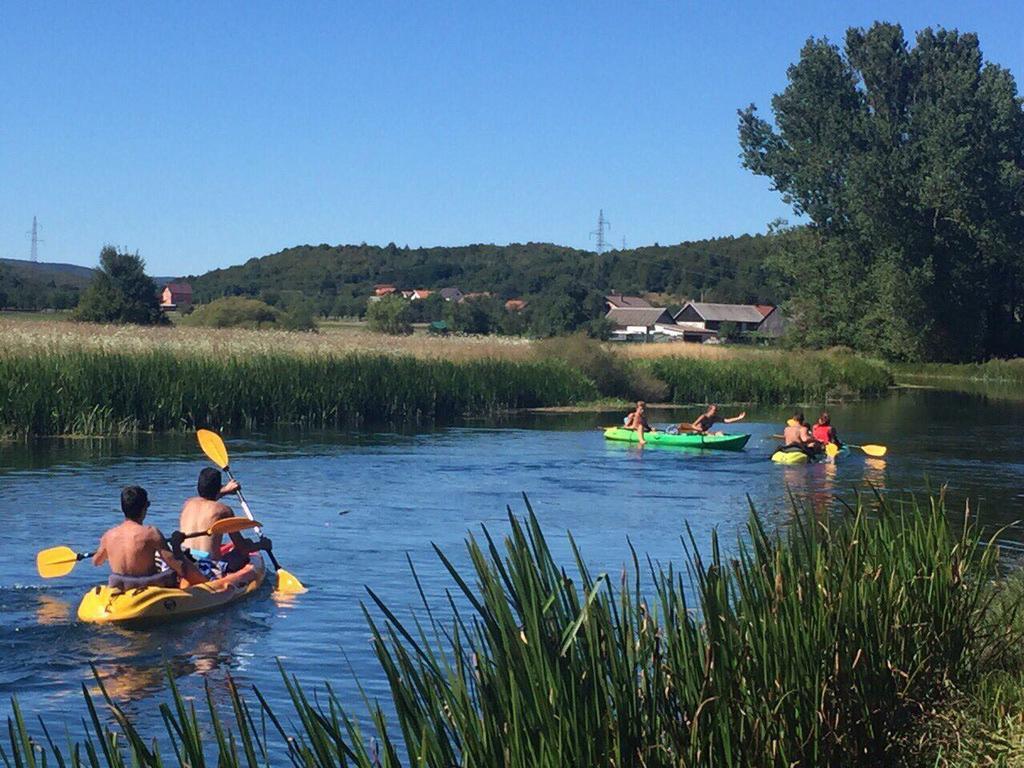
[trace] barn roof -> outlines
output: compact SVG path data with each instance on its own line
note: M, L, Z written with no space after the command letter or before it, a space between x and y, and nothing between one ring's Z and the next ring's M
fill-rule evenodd
M622 326L652 326L656 324L674 324L666 308L650 307L644 308L613 308L607 313L606 318L617 325Z
M766 315L755 305L726 304L698 302L689 302L680 312L685 311L686 307L691 307L706 321L717 322L760 323Z

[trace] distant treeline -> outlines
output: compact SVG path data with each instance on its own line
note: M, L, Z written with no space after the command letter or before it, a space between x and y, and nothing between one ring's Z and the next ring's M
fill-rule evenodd
M189 278L197 301L204 302L223 296L244 295L262 297L274 305L281 293L296 292L315 304L317 312L324 315L362 315L375 284L390 283L402 289L457 287L464 292L487 292L497 299L522 298L537 304L571 295L582 303L611 291L630 293L661 293L680 298L704 295L707 300L771 303L779 298L769 286L764 267L768 237L744 235L664 246L658 245L601 254L544 243L423 248L359 245L307 245L290 248L240 265Z
M24 310L57 309L70 309L77 305L81 289L90 281L92 271L70 265L40 264L25 261L9 260L0 260L0 308Z

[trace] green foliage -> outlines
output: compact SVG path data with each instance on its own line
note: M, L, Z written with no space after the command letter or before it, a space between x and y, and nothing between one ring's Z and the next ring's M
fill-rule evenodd
M849 29L843 51L825 40L809 40L788 72L789 85L772 99L774 126L759 117L753 105L741 111L739 133L745 167L770 179L795 211L812 222L773 240L768 266L779 279L797 338L815 345L844 344L897 360L967 360L1024 353L1024 262L1020 258L1024 226L1020 197L1024 184L1024 110L1010 71L983 59L976 35L925 28L910 48L899 25L876 23L869 29Z
M369 329L391 335L407 335L412 333L410 302L396 296L387 296L369 303L366 313Z
M450 419L467 414L486 414L517 408L570 404L595 398L594 386L579 372L558 361L516 362L486 359L460 362L380 355L311 356L273 352L241 355L198 352L183 354L160 350L137 353L77 351L71 352L29 352L0 355L0 433L26 435L99 434L186 429L208 426L239 429L285 423L318 428L380 423L401 424Z
M38 263L6 259L0 259L0 308L24 310L60 309L71 309L78 303L80 292L93 278L92 270L72 265Z
M641 399L656 402L666 399L670 389L645 365L626 360L614 354L604 345L580 332L569 336L546 339L536 344L536 355L543 360L559 360L579 371L591 381L601 396L634 400Z
M357 297L365 301L376 283L394 283L404 288L438 289L453 285L470 292L492 292L497 299L524 298L531 301L552 292L552 285L561 279L583 287L583 293L616 291L633 292L663 292L686 298L704 293L709 301L772 302L779 298L766 289L763 263L768 239L761 236L741 236L609 252L601 254L541 243L408 249L395 247L306 245L295 247L232 267L189 278L199 302L227 295L258 296L264 290L280 290L284 284L321 306L328 300L347 314ZM563 322L544 322L551 332L576 329ZM603 313L600 308L586 315L585 322ZM415 321L440 320L439 313ZM565 311L570 321L576 316L572 308Z
M645 362L650 371L669 386L671 401L677 403L739 402L806 403L847 396L876 396L884 393L893 381L891 372L883 364L853 355L829 353L757 351L719 359L705 359L686 357L663 357Z
M240 297L225 297L203 305L197 305L190 314L179 319L179 324L191 326L221 327L239 327L256 329L277 327L281 312L275 308L260 300Z
M33 739L15 701L1 758L9 765L108 765L262 765L278 754L294 766L492 766L560 768L567 765L666 768L693 765L730 767L904 765L924 750L909 736L947 723L926 718L954 692L969 689L1006 661L1021 642L1018 593L997 601L998 550L968 518L959 533L951 530L941 498L923 504L861 501L839 520L798 509L785 535L770 534L755 513L728 557L713 534L709 554L699 552L692 531L684 537L685 574L655 564L643 573L638 556L620 578L592 572L572 539L573 571L556 563L532 509L524 521L509 513L509 533L502 545L487 532L466 542L471 566L461 570L439 549L438 556L452 579L451 617L445 621L420 589L427 619L404 622L370 589L373 609L364 609L377 658L391 691L389 712L373 702L361 718L329 688L313 697L281 670L290 705L276 713L257 689L254 707L229 679L227 707L219 707L209 689L204 702L187 703L169 676L171 703L162 707L167 763L151 733L143 735L97 681L110 718L103 718L86 688L90 727L84 744L69 745L66 756L52 739Z
M144 273L145 263L139 255L120 251L112 246L105 246L101 251L99 269L92 281L83 292L74 315L77 320L110 323L158 324L167 322L160 309L156 284Z

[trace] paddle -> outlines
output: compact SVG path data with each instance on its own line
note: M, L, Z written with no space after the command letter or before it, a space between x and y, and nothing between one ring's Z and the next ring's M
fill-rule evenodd
M57 546L40 551L37 555L37 570L42 578L54 578L64 576L71 572L77 563L93 556L94 552L84 553L78 553L66 546ZM223 535L258 527L258 523L249 519L236 517L221 520L214 523L209 530L185 534L176 531L172 536L172 541L178 537L182 540L207 535Z
M234 476L229 467L229 458L226 447L222 439L217 433L204 429L198 429L197 438L201 448L209 459L227 473L230 479L235 480ZM277 591L287 593L299 593L307 591L303 584L292 574L281 567L272 551L268 548L267 553L275 569L277 576ZM240 488L237 494L244 513L251 520L255 520ZM257 529L258 535L261 530Z
M847 443L843 444L850 448L862 450L866 455L878 458L884 457L888 450L887 446L875 444L858 445ZM784 435L771 435L772 439L781 440L785 440Z

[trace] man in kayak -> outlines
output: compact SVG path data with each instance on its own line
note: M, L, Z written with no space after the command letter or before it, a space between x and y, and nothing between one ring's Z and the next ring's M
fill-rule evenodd
M192 584L206 581L205 577L190 563L180 560L173 555L164 536L156 527L143 524L150 504L146 490L138 486L126 486L121 493L121 506L125 521L105 532L93 557L93 564L99 566L106 562L110 565L111 573L108 582L111 587L125 590L149 586L178 586L180 579Z
M624 428L630 430L636 431L638 435L638 443L641 445L645 444L644 433L657 431L650 426L646 416L646 405L645 401L637 401L636 409L627 416L624 421Z
M712 404L691 424L683 422L677 426L677 431L681 434L688 432L694 432L700 434L707 434L714 424L720 422L726 424L731 424L742 420L746 417L746 412L742 412L736 416L728 418L719 417L719 410L717 404Z
M251 552L270 549L270 539L262 538L256 543L237 533L230 533L231 547L225 551L222 547L223 535L193 537L190 541L189 552L199 570L209 579L217 579L248 566ZM241 487L234 479L223 486L220 470L208 467L200 472L197 484L198 495L187 499L181 510L179 530L188 533L208 530L216 521L235 516L230 507L220 501L223 496L237 492Z
M820 452L822 446L814 437L807 425L803 411L797 410L788 421L784 431L784 444L780 450L799 450L810 455Z
M814 438L819 444L823 445L833 444L840 448L842 444L838 437L835 429L830 422L830 415L827 411L823 411L812 429L812 434Z

